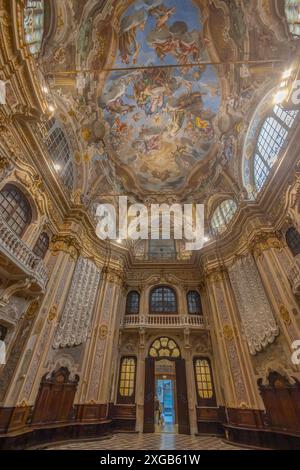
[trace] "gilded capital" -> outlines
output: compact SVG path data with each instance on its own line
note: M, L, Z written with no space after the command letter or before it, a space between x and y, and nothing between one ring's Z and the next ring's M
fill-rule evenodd
M74 237L66 236L54 236L52 239L50 248L53 254L54 253L63 252L70 255L72 259L76 260L80 252L80 248L78 242Z

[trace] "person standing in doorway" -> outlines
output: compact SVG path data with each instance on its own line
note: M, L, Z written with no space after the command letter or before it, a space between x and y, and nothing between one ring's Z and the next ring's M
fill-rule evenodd
M154 408L155 420L155 424L158 426L160 426L162 422L161 420L162 412L162 406L157 396L155 396L154 399Z

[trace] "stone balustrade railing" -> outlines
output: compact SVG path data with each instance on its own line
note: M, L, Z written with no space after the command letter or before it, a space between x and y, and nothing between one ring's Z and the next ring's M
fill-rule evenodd
M31 249L18 237L4 221L0 219L0 251L23 271L29 277L34 279L39 286L43 289L45 288L48 278L48 273L46 267L41 259L33 253Z
M204 317L200 315L156 315L124 315L121 326L124 328L154 327L158 327L181 328L188 327L205 329L207 328L207 324Z
M289 274L289 280L291 284L293 292L295 295L300 296L300 255L297 255L294 259L294 261L290 269Z

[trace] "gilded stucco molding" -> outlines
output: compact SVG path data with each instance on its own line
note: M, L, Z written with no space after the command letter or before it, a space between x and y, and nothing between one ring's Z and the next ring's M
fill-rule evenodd
M109 282L113 284L116 284L120 286L123 286L125 282L125 276L124 271L111 267L104 267L102 272L105 279Z
M264 252L269 250L274 249L282 251L284 247L283 242L279 233L273 233L261 232L255 236L252 240L250 246L252 252L256 258L260 258Z
M286 326L292 325L291 324L292 322L290 314L288 310L285 305L281 304L279 308L280 314L280 316Z
M63 252L70 255L73 260L77 259L80 253L80 247L78 242L75 237L55 235L52 239L50 247L50 249L54 254L58 254L59 252Z
M220 266L216 267L210 268L205 269L205 275L208 282L213 283L218 283L224 281L228 278L228 275L227 270L225 266Z
M36 316L36 315L38 311L40 306L40 302L39 299L36 299L30 304L26 312L26 319L30 320L31 319Z
M252 255L248 254L247 256L239 257L228 270L230 281L242 323L251 356L265 349L268 345L273 343L280 332L270 303L265 291L263 284L254 259Z

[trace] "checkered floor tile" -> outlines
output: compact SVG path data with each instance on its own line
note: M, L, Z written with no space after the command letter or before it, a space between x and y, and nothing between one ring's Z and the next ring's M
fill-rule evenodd
M91 441L67 443L49 447L46 449L53 450L244 450L240 448L226 443L222 439L209 436L201 436L201 437L170 434L127 434L118 434L98 440Z

